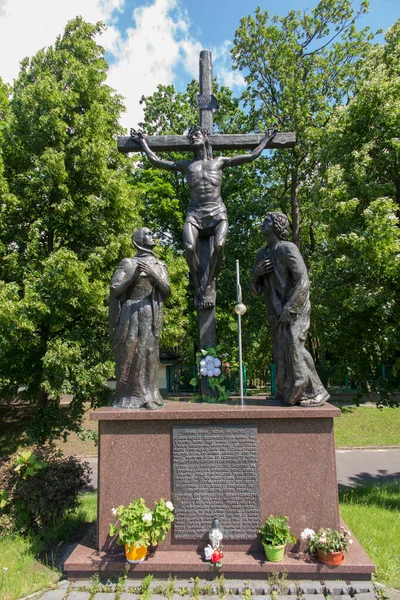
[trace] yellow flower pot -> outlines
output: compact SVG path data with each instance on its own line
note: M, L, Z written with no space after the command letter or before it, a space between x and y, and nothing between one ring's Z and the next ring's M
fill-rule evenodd
M130 546L125 543L125 551L126 559L130 564L134 564L142 562L145 558L147 553L147 546L137 548L132 545Z

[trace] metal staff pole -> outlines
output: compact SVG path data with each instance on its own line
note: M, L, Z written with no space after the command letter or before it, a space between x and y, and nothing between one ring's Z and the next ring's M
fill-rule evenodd
M243 408L244 404L243 391L243 372L242 349L241 322L241 316L245 314L246 310L246 306L242 302L242 294L240 282L239 264L239 260L236 260L236 273L237 295L237 302L234 310L237 315L238 319L238 334L239 356L239 371L240 391L241 407Z

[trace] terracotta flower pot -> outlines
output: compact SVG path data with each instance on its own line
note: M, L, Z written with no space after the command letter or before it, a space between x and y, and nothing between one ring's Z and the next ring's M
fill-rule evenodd
M338 552L328 552L324 556L323 550L317 549L318 560L322 563L333 567L340 565L344 562L344 554L342 551Z
M147 553L147 546L135 548L133 545L129 546L130 545L125 544L125 551L126 559L130 564L134 564L142 562L145 558Z
M267 560L273 562L278 562L282 561L284 556L286 544L278 546L274 546L268 545L263 542L262 542Z

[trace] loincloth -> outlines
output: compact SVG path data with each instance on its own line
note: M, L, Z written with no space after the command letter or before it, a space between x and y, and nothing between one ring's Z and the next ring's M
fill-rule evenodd
M226 209L224 204L216 215L214 210L209 212L203 209L200 212L200 210L188 212L185 222L190 223L195 226L198 230L202 231L211 230L215 228L220 222L228 220Z

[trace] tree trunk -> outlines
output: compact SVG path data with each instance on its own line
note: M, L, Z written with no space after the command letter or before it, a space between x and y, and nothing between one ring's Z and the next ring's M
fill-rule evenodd
M48 400L48 393L44 392L41 388L42 377L43 375L42 360L40 362L40 372L38 366L38 371L35 378L37 383L36 404L37 408L43 408L46 404ZM47 346L49 338L50 332L49 324L45 321L41 323L40 334L40 355L42 359L47 351Z
M298 189L298 170L297 165L292 168L291 175L291 206L292 228L292 240L295 245L300 249L300 242L299 219Z
M36 407L39 408L43 408L46 406L48 399L48 394L39 388L37 392L36 401Z

